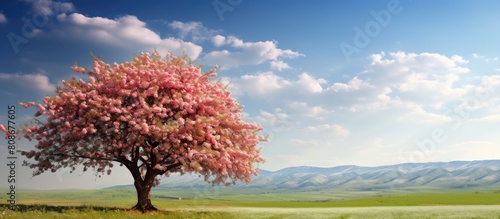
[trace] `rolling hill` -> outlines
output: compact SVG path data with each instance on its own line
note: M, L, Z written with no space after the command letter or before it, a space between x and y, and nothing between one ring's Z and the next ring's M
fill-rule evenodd
M277 190L281 189L294 190L332 188L356 190L366 190L379 189L417 187L456 188L489 187L497 185L500 187L500 160L485 160L483 161L463 161L443 162L421 163L409 163L393 165L372 167L356 166L351 165L347 166L340 166L327 168L306 166L291 167L275 171L271 171L261 170L258 176L254 177L249 184L238 183L236 187L257 188L263 188ZM202 177L194 175L187 174L182 176L176 175L163 179L160 187L172 188L206 186L207 184Z
M424 187L429 188L457 189L466 188L481 188L498 186L500 189L500 160L484 160L482 161L462 161L419 163L408 163L393 165L371 167L350 165L333 167L328 168L307 166L291 167L275 171L261 170L258 176L254 177L249 184L238 183L232 187L238 188L259 189L277 191L282 190L291 191L333 189L340 189L352 191L368 191L384 189L400 189ZM164 179L157 189L206 187L206 183L201 176L190 174L181 175L174 175Z

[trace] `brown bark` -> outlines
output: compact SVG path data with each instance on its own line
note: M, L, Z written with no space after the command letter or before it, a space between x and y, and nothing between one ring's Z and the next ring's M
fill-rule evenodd
M121 159L122 163L128 168L132 175L134 179L134 185L136 189L137 195L137 204L130 209L140 211L144 213L151 211L157 211L158 209L152 205L151 200L151 196L150 194L152 186L153 188L154 179L158 173L154 170L149 167L143 180L140 173L139 167L137 164L138 155L132 162L129 161L124 158Z
M148 183L142 183L136 179L134 184L137 192L137 203L133 208L132 206L132 210L137 210L142 212L143 213L151 211L157 211L158 209L152 205L151 200L150 192L151 192L152 183L148 184L150 185L144 185Z

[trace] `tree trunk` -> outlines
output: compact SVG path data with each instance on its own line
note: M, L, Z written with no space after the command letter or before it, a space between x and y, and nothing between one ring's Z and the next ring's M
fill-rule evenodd
M137 180L136 178L134 183L137 193L137 203L133 208L132 206L132 210L137 210L142 212L143 213L150 211L157 211L158 209L151 204L150 191L151 193L152 183L149 183L149 185L141 183L138 179Z

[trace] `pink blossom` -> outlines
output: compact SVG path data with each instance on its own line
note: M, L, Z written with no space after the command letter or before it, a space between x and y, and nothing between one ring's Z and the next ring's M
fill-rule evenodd
M177 123L180 127L181 126L185 124L185 122L184 118L181 118L177 119Z
M88 82L74 78L63 82L55 97L46 97L42 105L32 102L20 104L24 107L36 107L42 116L46 117L47 124L32 125L23 130L25 138L38 140L37 151L24 154L36 159L29 164L40 174L47 168L57 169L65 165L72 167L82 163L84 168L96 167L101 174L110 173L112 162L97 158L105 157L111 159L121 157L144 173L154 169L165 170L165 166L160 164L150 167L137 167L141 162L133 164L133 154L137 146L144 153L142 158L149 162L152 156L162 159L167 153L172 162L184 164L180 168L171 171L194 172L214 175L213 183L225 183L239 180L247 182L251 179L250 174L256 173L256 164L265 161L259 154L258 144L267 139L256 133L263 128L256 124L244 122L241 118L243 108L221 85L210 78L215 76L218 66L202 75L199 68L188 63L182 58L169 55L167 59L158 59L159 55L156 51L153 55L143 54L129 62L108 64L95 57L92 71L76 66L71 67L75 71L88 76ZM75 153L90 159L63 158L50 155L58 151L65 153ZM146 140L159 146L152 149L145 145ZM8 134L6 128L0 124L0 131ZM61 125L54 125L54 121L62 121Z
M146 81L145 81L141 83L141 88L145 89L149 87L150 85L150 83Z
M162 108L158 107L159 106L154 106L152 109L152 110L154 113L158 113L161 112Z
M85 72L85 68L76 66L71 67L72 70L79 73L84 73Z
M110 112L115 113L121 113L122 111L116 107L112 107L110 110Z
M149 126L145 123L142 124L142 129L140 133L143 134L148 134L149 132Z
M97 129L93 128L95 127L90 127L92 128L89 128L89 132L93 134L93 133L97 132Z
M92 84L92 85L96 83L96 79L94 77L90 76L88 79L90 84Z

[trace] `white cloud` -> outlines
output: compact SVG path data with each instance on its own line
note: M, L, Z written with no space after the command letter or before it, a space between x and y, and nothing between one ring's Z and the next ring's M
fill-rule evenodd
M258 65L264 62L269 61L277 60L280 58L296 58L304 55L288 49L281 49L277 47L277 42L273 41L245 42L237 37L231 36L226 37L219 35L214 36L211 41L217 46L228 45L236 51L222 50L210 52L203 57L204 62L211 64L217 64L224 69L237 67L247 65Z
M483 76L477 77L476 84L466 85L466 91L457 103L462 109L469 111L473 111L489 107L493 107L498 106L498 102L500 101L500 75L493 75L489 76Z
M327 84L326 80L320 78L316 78L305 72L299 75L297 80L294 81L286 79L277 75L270 71L266 72L259 72L255 75L244 75L237 78L230 79L231 83L229 87L233 94L238 96L245 95L258 99L273 99L276 97L283 95L298 95L319 94L324 91L322 84Z
M482 59L486 57L482 56L481 56L476 53L473 53L472 56L474 59Z
M260 110L259 114L253 118L249 118L252 120L263 126L265 130L270 132L274 134L281 134L292 129L296 126L297 122L297 117L292 117L286 112L280 108L276 108L271 112L264 110ZM273 139L273 136L269 137Z
M500 58L500 57L496 56L498 57L492 57L492 58L480 55L476 54L478 53L474 53L473 52L472 57L477 60L482 60L486 62L495 62L499 60Z
M286 63L280 60L272 60L270 63L270 68L273 70L281 71L285 69L290 69L291 67Z
M356 113L374 113L374 116L381 116L387 118L396 123L409 122L413 124L443 124L451 120L444 110L462 102L467 101L477 93L486 92L483 90L495 89L487 100L491 100L500 89L500 76L484 76L476 80L475 84L464 84L461 80L462 75L470 70L463 66L468 62L457 55L449 57L438 54L428 53L419 54L399 52L387 55L383 53L373 55L371 64L366 67L364 71L354 76L346 82L339 82L329 83L325 80L308 73L299 74L297 79L284 78L271 72L259 73L231 79L230 89L240 96L247 96L257 100L266 100L275 104L287 106L298 115L309 115L313 118L323 119L347 113L352 116ZM487 107L482 100L481 105L477 104L476 107Z
M50 83L47 76L46 75L38 74L12 74L0 73L0 80L2 81L6 81L10 84L15 84L21 87L35 89L41 92L46 93L51 93L55 91L55 85Z
M457 87L456 84L460 79L463 74L469 72L470 69L460 66L468 62L461 57L456 55L449 57L434 53L419 53L421 54L399 52L395 53L391 53L387 56L383 51L382 53L372 55L372 61L365 71L358 76L364 81L367 81L374 86L386 86L394 90L393 94L397 93L398 97L405 101L410 101L429 106L435 107L440 107L450 101L458 99L464 95L466 91L463 87Z
M312 93L319 93L323 91L323 88L321 84L325 84L326 82L326 80L319 78L320 79L316 79L310 75L306 73L301 73L303 74L299 75L299 80L295 83L297 84L301 87Z
M138 52L151 51L156 48L160 53L164 54L168 51L176 54L180 54L184 52L192 59L197 59L202 50L202 47L191 42L186 42L182 40L171 37L167 38L161 38L158 34L146 27L146 23L131 15L124 16L113 20L101 17L88 17L78 13L74 13L69 15L62 14L57 17L63 25L62 29L53 31L61 37L73 37L80 40L85 41L99 42L108 45L112 45L121 48L132 49Z
M70 12L75 11L74 5L72 3L62 2L55 2L51 0L24 0L24 1L32 4L33 11L37 13L40 13L46 16L50 16L56 14Z
M306 131L312 133L318 133L323 134L321 133L325 133L329 134L326 136L336 136L343 137L348 136L352 133L347 129L345 128L340 125L336 124L331 125L329 124L324 124L320 125L314 126L309 126L305 128Z
M225 42L226 38L224 36L220 35L217 35L212 37L212 41L215 46L219 47L225 44Z
M7 23L7 19L5 15L2 13L0 13L0 23Z
M278 90L291 84L290 82L276 75L271 72L263 72L256 75L242 75L239 79L233 80L229 87L234 93L242 95L246 94L252 97L261 98L270 97L271 95L275 95Z
M270 72L251 74L232 79L232 89L238 90L238 95L249 97L244 100L256 100L250 105L258 110L262 110L273 115L259 114L261 122L267 125L269 120L276 121L278 112L266 110L269 102L273 106L286 106L281 112L287 115L283 120L295 122L291 129L276 135L271 143L274 151L289 149L291 155L284 155L279 158L292 165L304 163L313 164L308 159L324 159L325 154L333 154L363 163L398 162L400 158L414 157L416 148L414 141L423 139L429 136L429 130L442 128L452 139L442 144L432 153L424 157L425 161L452 160L469 158L466 153L472 153L467 148L489 149L493 147L490 143L471 141L476 135L469 132L474 129L483 136L487 136L490 130L481 130L481 127L493 127L500 119L497 115L500 110L500 75L481 75L469 69L468 61L458 55L448 56L432 53L409 53L399 52L387 54L383 53L373 55L370 62L362 72L350 76L347 80L335 81L331 78L327 81L318 77L313 73L301 73L295 76L280 76ZM447 129L457 123L457 112L448 112L458 106L471 116L463 119L471 122L469 126L464 126L460 129ZM477 153L470 158L481 159L491 157L484 153ZM222 46L230 40L220 38L217 42ZM398 148L410 152L396 156ZM321 148L321 154L309 147ZM369 141L380 137L381 141ZM454 146L463 151L454 151ZM374 154L369 159L365 154ZM304 158L298 160L296 155ZM459 144L461 141L470 143Z
M439 82L449 85L459 79L456 76L469 71L469 69L458 66L468 62L461 57L455 55L449 58L440 54L430 53L423 53L419 54L399 52L395 53L390 53L387 59L384 52L381 53L371 55L372 62L361 76L367 77L377 84L383 85L382 84L402 89L405 83L409 83L411 81L424 82L427 80Z
M186 22L186 23L178 21L172 21L174 22L170 23L170 27L174 29L179 30L180 32L181 37L183 37L187 35L188 33L196 30L202 27L203 27L201 23L202 22Z
M231 82L229 88L235 96L242 96L246 95L256 99L263 99L276 102L276 104L284 104L292 102L305 102L313 107L320 106L348 108L352 110L368 109L372 110L385 108L391 99L389 96L391 89L383 86L377 87L364 82L354 80L346 85L336 84L329 87L327 81L321 78L314 78L311 74L305 73L300 74L296 80L290 80L276 75L272 72L265 72L254 75L244 75L239 78L227 79Z
M321 106L310 106L305 102L300 102L297 101L287 104L288 110L289 108L291 112L295 112L299 115L303 115L303 116L316 119L321 120L325 119L329 114L333 112L332 110L328 110Z
M425 110L419 105L415 103L409 101L405 102L399 101L401 100L396 100L391 103L391 110L393 113L395 118L399 121L406 122L411 122L415 124L423 123L424 124L435 124L433 125L441 124L452 121L450 117L444 114L436 113L429 112Z
M256 117L257 120L262 123L273 120L280 120L285 119L289 116L287 114L283 112L279 109L275 109L275 112L273 113L261 110L260 113L260 115Z
M495 114L493 115L489 115L482 117L478 118L474 118L468 120L470 121L477 122L499 122L500 120L500 116L499 114Z
M188 22L174 21L169 24L169 25L172 29L180 31L179 32L179 34L180 38L184 39L188 36L191 36L191 41L196 42L200 42L206 40L210 38L217 33L217 31L208 29L209 28L204 27L202 23L200 22Z
M357 77L352 78L347 84L335 82L329 89L331 89L336 92L343 91L352 91L362 89L360 88L369 86L368 83L362 80Z

